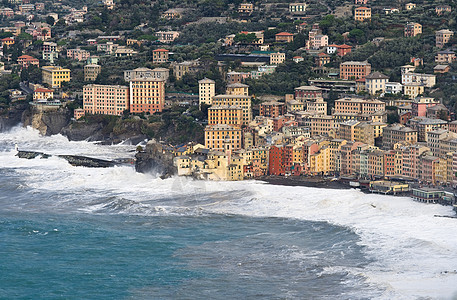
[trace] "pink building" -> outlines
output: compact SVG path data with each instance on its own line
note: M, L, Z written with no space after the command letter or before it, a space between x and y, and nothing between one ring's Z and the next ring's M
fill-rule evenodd
M75 60L82 61L87 60L90 56L90 52L80 49L71 49L67 50L67 58L70 58Z
M428 155L426 155L421 157L420 162L420 180L423 182L434 184L436 183L436 177L435 175L437 170L439 166L439 158L434 156Z
M124 111L129 109L129 87L116 85L100 85L90 84L83 87L83 106L85 113L94 114L117 115L122 115Z
M420 157L423 152L431 150L429 148L421 145L415 144L402 149L402 156L403 160L402 167L402 175L405 176L418 179L420 174Z
M415 117L420 116L425 117L427 112L427 108L434 106L440 103L439 101L434 99L435 98L423 97L419 97L415 99L411 105L412 110L412 117Z
M457 121L453 121L448 124L449 127L449 131L452 132L457 133Z

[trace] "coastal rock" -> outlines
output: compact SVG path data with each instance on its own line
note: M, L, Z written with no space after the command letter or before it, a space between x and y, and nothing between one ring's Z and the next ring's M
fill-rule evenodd
M27 109L28 105L24 103L23 104L19 104L15 105L8 109L4 111L0 115L0 132L3 132L8 130L15 126L19 125L21 122L23 113Z
M84 156L72 155L58 155L58 157L62 158L68 161L71 165L76 166L80 166L94 168L103 168L112 167L116 165L122 163L126 162L120 162L118 163L113 161L105 160L94 158ZM45 159L51 157L51 155L40 152L30 151L20 151L16 154L19 158L30 159L34 159L39 157Z
M30 126L38 130L39 130L40 134L48 136L60 133L62 129L70 122L71 117L70 113L67 109L63 108L57 108L50 110L42 109L35 107L31 107L23 112L22 120L23 126Z
M173 161L174 156L170 153L163 152L163 145L154 140L150 140L147 144L143 152L139 152L135 155L136 161L135 168L137 172L145 173L150 172L154 172L159 174L162 179L171 177L177 174L177 168L174 166Z

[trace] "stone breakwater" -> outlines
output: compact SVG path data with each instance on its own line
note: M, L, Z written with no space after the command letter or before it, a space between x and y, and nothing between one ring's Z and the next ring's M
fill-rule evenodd
M62 158L68 161L71 165L76 166L80 166L94 168L106 168L121 164L120 162L114 161L105 160L83 156L73 155L58 155L58 157ZM33 159L37 158L46 159L53 155L46 154L41 152L29 151L19 151L16 155L20 158L29 159Z

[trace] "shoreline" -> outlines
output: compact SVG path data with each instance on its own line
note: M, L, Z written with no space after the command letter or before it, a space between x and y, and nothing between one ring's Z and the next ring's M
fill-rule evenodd
M286 186L300 186L316 188L337 189L351 189L355 188L339 180L335 180L333 181L324 179L317 177L277 177L266 176L258 178L254 180L261 181L269 183L267 184ZM363 191L362 189L359 190Z

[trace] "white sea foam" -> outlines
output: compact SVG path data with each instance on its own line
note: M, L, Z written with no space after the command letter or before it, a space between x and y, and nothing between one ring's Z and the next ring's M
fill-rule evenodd
M423 297L431 297L435 299L451 299L457 295L457 245L454 229L457 225L457 219L439 218L433 215L453 215L451 207L417 203L406 197L394 197L364 194L355 190L334 190L298 187L275 186L253 181L237 182L204 182L183 178L159 179L149 174L137 174L131 166L102 169L94 169L70 166L65 160L58 158L25 160L14 157L14 143L19 142L19 148L58 154L77 154L112 158L128 156L132 147L123 146L109 147L83 142L68 142L63 136L41 137L34 130L17 128L9 133L0 133L0 143L12 143L11 150L0 153L0 166L13 168L21 177L27 186L38 191L42 190L73 193L77 199L78 210L89 212L112 211L121 213L153 215L214 213L243 215L253 217L274 217L327 222L349 228L360 236L360 244L366 246L366 255L373 259L373 263L363 268L332 267L324 269L323 273L344 272L364 276L368 282L386 289L381 299L413 299ZM86 196L92 194L96 195L103 194L114 199L99 204Z

